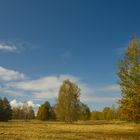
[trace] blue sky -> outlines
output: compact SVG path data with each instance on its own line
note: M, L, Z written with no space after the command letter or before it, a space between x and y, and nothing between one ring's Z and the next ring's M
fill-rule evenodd
M42 0L12 0L14 1L6 0L1 0L0 3L0 79L1 87L0 85L1 97L7 96L10 101L16 99L17 102L27 100L33 101L35 104L39 104L48 99L53 104L57 95L57 91L59 86L66 77L77 83L81 89L81 100L89 105L91 109L100 109L106 106L110 106L117 101L120 96L119 88L117 84L117 78L116 74L117 68L117 61L122 57L124 49L132 38L134 35L139 36L140 32L140 20L139 16L140 10L139 6L140 2L137 0L119 0L115 1L109 0L104 1L102 0Z

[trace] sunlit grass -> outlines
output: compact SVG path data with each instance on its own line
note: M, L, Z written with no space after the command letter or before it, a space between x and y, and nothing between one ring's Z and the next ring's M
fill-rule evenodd
M10 122L0 122L0 140L57 140L89 140L87 139L96 140L140 140L140 125L138 124L122 122L115 122L97 121L79 122L71 124L67 124L59 122L51 122L31 121L12 121Z

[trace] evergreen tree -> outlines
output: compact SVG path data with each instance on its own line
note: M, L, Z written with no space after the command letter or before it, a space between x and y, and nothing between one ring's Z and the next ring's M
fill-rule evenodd
M4 100L0 99L0 121L7 121L11 119L12 119L12 110L8 100L7 99L7 98L2 99Z

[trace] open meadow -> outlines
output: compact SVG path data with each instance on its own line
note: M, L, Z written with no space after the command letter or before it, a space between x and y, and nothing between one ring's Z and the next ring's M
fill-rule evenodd
M122 122L115 122L97 121L79 122L71 124L62 123L58 122L52 122L32 121L12 121L8 122L0 122L0 140L57 140L90 140L140 140L140 125L138 124Z

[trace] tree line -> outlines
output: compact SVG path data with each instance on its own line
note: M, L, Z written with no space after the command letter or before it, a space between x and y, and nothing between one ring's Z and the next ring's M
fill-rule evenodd
M33 107L27 104L29 103L25 102L24 102L22 106L20 106L12 108L12 119L25 119L23 120L30 119L34 119L35 117L35 113Z
M121 90L122 97L118 102L119 106L118 108L112 107L105 107L102 111L98 111L96 110L90 111L89 107L85 104L80 101L80 97L81 91L77 84L74 83L69 80L64 80L59 90L58 97L54 106L51 106L49 102L47 101L40 106L39 108L36 117L33 108L30 106L25 102L22 107L11 108L9 102L6 98L2 99L0 99L0 121L6 121L12 119L37 119L45 121L46 120L58 120L67 122L71 122L79 120L112 120L116 119L123 120L135 121L136 122L140 121L140 40L136 38L134 38L129 44L124 54L124 56L119 62L117 76L118 74L118 82L120 86Z
M24 102L22 106L20 106L12 108L7 98L6 98L1 99L0 97L0 121L7 121L13 119L25 119L23 120L30 119L34 119L35 117L35 115L33 107L28 105L27 102Z
M51 106L49 102L47 101L45 102L40 106L36 115L35 114L33 107L28 105L27 102L24 102L22 106L20 106L12 108L10 105L9 101L5 98L4 99L0 99L0 121L7 121L12 119L17 120L27 120L36 119L44 121L48 121L50 120L55 121L59 120L67 122L71 122L79 120L85 121L88 120L122 120L123 118L119 108L115 108L114 106L110 107L105 107L102 111L98 111L96 110L90 111L89 107L85 104L81 102L79 102L78 108L75 108L79 110L75 110L74 108L74 111L78 111L75 116L71 112L73 111L71 107L70 110L66 110L67 109L61 106L65 105L63 104L62 103L59 107L62 107L61 110L59 113L59 108L58 110L57 105ZM67 106L66 103L65 106Z

